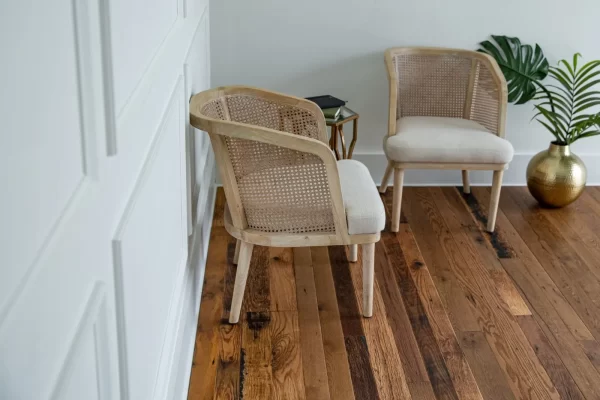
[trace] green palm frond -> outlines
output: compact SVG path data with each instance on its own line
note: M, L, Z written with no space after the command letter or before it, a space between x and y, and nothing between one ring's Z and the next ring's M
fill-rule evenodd
M481 49L478 50L493 57L499 65L507 81L508 89L508 101L517 104L525 104L536 96L536 93L539 86L538 82L546 78L549 72L549 65L539 45L535 44L535 50L532 46L522 44L518 38L503 36L492 35L492 41L488 40L480 43Z
M575 54L571 63L566 60L561 60L557 66L549 68L549 75L557 84L545 85L540 84L534 99L543 100L535 106L538 112L535 117L540 122L555 136L558 142L568 145L582 138L600 135L600 115L597 111L600 106L600 91L593 89L600 84L600 61L592 61L580 67L578 63L581 54Z

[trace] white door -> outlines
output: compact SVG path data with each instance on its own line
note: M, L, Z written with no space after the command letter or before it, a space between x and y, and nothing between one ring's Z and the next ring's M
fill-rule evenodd
M206 141L198 140L194 149L187 114L187 103L191 93L208 88L208 0L26 0L5 2L0 5L0 123L0 399L23 400L62 399L168 399L185 397L193 339L193 323L198 305L198 282L202 273L202 254L191 260L191 251L203 253L204 238L212 205L213 162Z

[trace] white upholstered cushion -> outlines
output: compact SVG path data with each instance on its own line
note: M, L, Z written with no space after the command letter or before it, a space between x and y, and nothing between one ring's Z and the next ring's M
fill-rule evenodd
M367 168L360 162L353 160L341 160L337 162L342 193L347 219L349 234L372 234L380 232L384 229L385 221L385 212L383 204L375 184Z
M384 149L388 158L396 162L427 163L486 163L501 164L508 163L513 159L514 150L510 142L491 133L484 127L477 122L463 119L439 117L405 117L397 120L397 134L385 139Z

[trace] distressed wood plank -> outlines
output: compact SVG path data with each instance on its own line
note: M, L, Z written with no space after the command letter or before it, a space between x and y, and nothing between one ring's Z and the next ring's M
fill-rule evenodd
M511 390L504 373L493 353L483 333L478 331L473 332L458 332L459 343L472 370L484 399L489 400L514 400L514 396Z
M305 247L293 249L293 258L297 293L296 297L297 301L298 319L300 334L300 341L306 398L317 400L326 400L330 398L329 386L327 376L327 368L323 343L322 330L319 317L319 310L310 248Z
M437 400L434 392L430 382L428 381L421 381L419 382L409 382L409 389L413 400Z
M511 244L507 239L502 227L496 227L493 233L487 232L487 203L480 202L472 193L466 194L457 188L442 188L446 195L451 192L459 195L472 216L482 234L481 237L482 242L485 241L494 251L496 256L500 259L511 258L516 256ZM446 196L450 199L453 196Z
M587 205L585 201L580 202L576 202L572 205L561 209L545 210L544 215L548 220L562 235L571 248L573 248L585 263L590 272L595 276L597 280L600 280L600 249L600 241L596 235L588 225L585 220L590 213L583 212Z
M227 263L225 267L225 272L223 280L223 289L222 304L223 304L221 316L221 322L224 323L228 322L231 309L236 272L237 272L237 265L233 264L233 257L235 250L236 240L232 237L228 242L226 250L227 252Z
M494 248L491 241L483 239L489 235L480 224L476 224L477 220L482 218L483 209L479 204L476 208L476 216L471 214L465 204L478 202L472 194L462 196L453 188L430 188L431 196L451 232L456 234L461 231L462 235L452 235L460 248L472 248L477 254L483 266L487 269L491 279L495 282L496 291L513 315L530 315L530 311L512 282L501 265L500 259L496 254L499 250ZM509 256L505 255L503 259L514 257L514 251L511 247ZM470 200L464 201L465 197Z
M241 329L240 324L236 325L222 324L219 328L219 354L215 384L215 399L219 399L236 400L240 398L240 365L241 343Z
M586 355L595 368L600 372L600 343L595 340L587 340L581 342Z
M296 290L296 286L294 272L293 253L291 248L269 248L269 266L271 311L297 311Z
M439 210L427 189L417 189L417 198L427 207L430 219L440 220L439 242L448 256L457 279L472 293L475 312L479 315L478 321L496 357L506 373L515 397L519 398L544 399L559 399L558 394L546 372L535 356L524 335L508 310L506 305L499 297L491 280L476 251L465 237L463 232L449 230L446 220L454 217L448 213L442 217ZM455 239L455 235L459 238L460 246Z
M527 300L533 307L536 313L541 316L543 320L548 322L557 321L557 315L568 328L576 339L581 340L594 339L592 334L563 295L555 283L521 237L518 232L508 219L506 213L514 214L519 212L517 208L506 207L498 211L497 225L502 226L515 251L516 257L512 259L505 259L501 260L502 265L507 272L520 288ZM482 204L486 204L489 199L489 188L474 187L473 192ZM555 330L560 330L560 324L554 323L549 326L556 326ZM512 188L505 188L507 192Z
M345 342L336 293L328 251L327 247L312 247L311 254L315 286L317 295L319 314L327 372L327 377L330 395L332 399L345 399L354 400L353 383L349 363L349 356ZM351 351L359 351L354 346Z
M268 326L271 344L272 362L273 392L270 398L278 400L302 400L306 399L305 395L304 380L301 356L300 338L297 312L291 311L271 312L271 320Z
M431 188L432 197L435 201L442 216L452 214L450 218L445 218L451 231L461 231L466 235L454 237L461 248L464 244L459 242L465 238L467 238L480 257L483 265L488 271L491 278L495 283L498 294L508 307L513 315L532 315L516 287L502 266L501 260L513 258L517 255L514 250L506 241L506 234L498 224L495 232L491 234L485 231L487 222L485 207L481 206L476 197L472 194L459 193L455 188Z
M394 339L410 389L412 383L421 382L427 382L430 388L429 377L409 318L404 303L402 299L402 295L392 268L389 265L389 259L381 242L376 245L375 263L376 263L375 269L376 277L383 303L390 306L385 306L385 311L388 323L393 333ZM419 384L420 388L427 386Z
M537 356L549 375L559 393L563 399L584 399L584 397L568 371L565 367L560 358L538 325L533 316L522 316L518 318L518 322L527 337Z
M434 392L438 398L447 399L458 399L454 386L434 334L431 324L436 322L430 322L421 301L417 288L410 275L402 249L396 235L390 232L382 232L382 239L389 266L393 271L395 279L398 284L409 320L427 371L428 377Z
M600 337L600 319L596 317L600 312L600 283L588 269L583 261L564 239L561 234L545 217L535 202L523 188L511 188L501 200L501 205L509 211L508 217L532 252L544 267L565 297L595 337Z
M188 400L198 400L213 399L214 395L219 353L219 336L218 332L223 306L223 288L224 274L227 267L227 247L229 242L234 242L222 227L213 227L208 252L198 323L188 396Z
M526 303L512 281L510 277L505 270L500 270L496 271L490 271L490 276L495 285L500 296L507 306L512 315L516 316L531 315L531 312Z
M447 256L438 243L438 233L441 228L439 223L434 222L409 224L411 228L424 257L426 263L433 278L448 315L455 329L463 331L473 331L481 329L470 307L470 300L472 296L458 281L453 273ZM428 221L429 217L417 198L415 188L406 188L404 194L403 207L410 221Z
M480 391L470 368L459 344L454 330L446 313L434 283L431 277L409 226L403 223L397 236L404 249L404 256L408 270L416 287L428 318L432 322L431 326L447 368L452 380L455 391L460 399L483 399Z
M373 315L371 318L362 318L361 320L369 353L370 361L373 369L373 373L379 394L382 399L411 399L402 362L394 342L394 335L387 321L386 309L381 294L378 281L374 283ZM362 276L362 257L359 255L359 262L349 265L356 295L358 298L362 298L363 281ZM362 303L358 303L361 316L362 314ZM381 242L376 245L382 247ZM389 304L391 308L395 304Z
M344 340L346 349L348 354L348 358L354 391L356 399L371 399L376 400L381 398L378 393L376 384L372 372L368 354L368 347L364 336L347 336Z
M330 246L328 248L330 263L330 267L333 276L337 301L344 337L351 336L364 336L364 331L362 327L362 314L360 313L358 303L350 273L349 264L344 246Z
M273 361L272 345L271 336L268 327L271 321L271 317L270 313L259 312L255 313L249 311L242 322L242 350L241 357L242 359L240 375L240 390L243 399L263 399L272 398L274 391L273 384L273 371L272 367Z
M271 304L270 293L269 258L269 248L262 246L254 246L245 289L242 311L248 312L269 314Z

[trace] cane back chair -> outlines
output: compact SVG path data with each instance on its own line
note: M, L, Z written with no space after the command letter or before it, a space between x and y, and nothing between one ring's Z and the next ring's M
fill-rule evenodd
M409 169L423 169L462 170L463 187L464 193L470 193L468 170L493 170L493 185L487 225L487 231L494 231L503 174L514 154L511 143L504 139L507 102L507 86L504 76L495 60L485 54L473 51L436 48L391 48L384 53L389 81L389 108L388 131L384 143L388 164L380 188L380 193L385 193L392 169L394 173L393 214L391 223L392 231L397 232L399 228L404 170Z
M230 318L231 323L238 323L253 246L292 247L342 245L350 245L350 261L357 261L357 245L361 243L363 254L363 315L369 318L372 314L374 267L374 247L385 224L385 212L375 184L365 166L354 160L337 161L327 142L325 119L317 105L307 100L250 87L236 86L212 89L195 95L190 103L190 121L193 126L207 132L210 136L227 202L224 215L225 228L237 241L234 263L238 265L236 274Z

